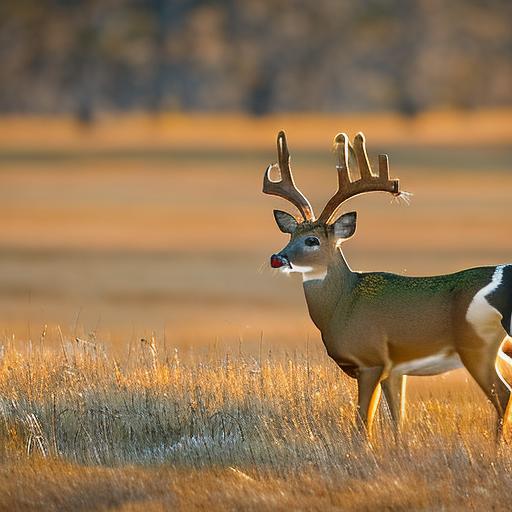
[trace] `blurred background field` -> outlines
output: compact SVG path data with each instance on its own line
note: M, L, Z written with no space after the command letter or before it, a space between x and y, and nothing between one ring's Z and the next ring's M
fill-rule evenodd
M391 115L273 116L257 119L244 116L189 116L178 115L107 117L87 129L72 119L8 118L0 121L0 326L6 338L37 339L47 323L49 340L56 340L56 325L68 336L92 334L113 345L152 334L178 346L216 343L258 345L262 335L269 344L304 344L307 339L320 340L308 318L299 278L275 274L268 266L269 255L287 242L273 223L271 208L290 206L261 194L262 172L276 158L275 138L278 128L287 129L297 181L318 209L332 195L336 181L330 142L337 131L365 131L371 156L388 152L393 176L400 177L404 189L414 193L410 206L391 204L388 197L377 194L355 200L351 206L360 212L357 236L345 245L349 262L356 270L388 270L412 275L449 272L468 266L506 262L512 259L511 221L508 208L512 190L512 111L486 111L469 113L437 112L410 119Z

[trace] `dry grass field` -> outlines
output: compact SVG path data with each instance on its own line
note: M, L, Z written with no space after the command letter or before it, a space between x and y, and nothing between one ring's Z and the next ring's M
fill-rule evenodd
M375 510L508 510L511 499L512 447L492 444L492 410L463 371L434 379L410 379L410 413L403 437L394 440L383 409L371 447L353 431L354 385L326 358L318 335L307 316L299 278L281 276L268 269L268 256L287 241L274 225L271 209L288 205L260 194L263 169L275 159L274 138L279 128L287 129L297 181L317 208L332 194L336 181L330 146L335 131L366 131L370 153L388 152L393 175L401 178L403 188L415 194L410 206L390 204L389 198L377 194L352 201L359 214L357 236L344 247L351 266L361 270L383 269L412 275L450 272L463 267L512 261L510 198L512 194L512 113L488 112L476 114L437 113L411 121L385 116L334 118L275 117L262 119L181 117L106 119L89 128L65 120L2 119L0 127L0 510Z
M0 493L2 510L439 510L508 510L512 491L512 448L494 446L490 406L483 401L474 385L441 377L412 387L408 423L400 440L393 437L383 408L372 447L353 430L355 388L322 353L299 347L290 352L264 352L256 357L218 352L188 355L184 361L177 352L160 353L157 342L149 340L135 345L122 361L108 356L101 345L85 341L64 342L60 354L45 350L44 340L19 352L13 344L5 347L0 376L0 440L1 444Z

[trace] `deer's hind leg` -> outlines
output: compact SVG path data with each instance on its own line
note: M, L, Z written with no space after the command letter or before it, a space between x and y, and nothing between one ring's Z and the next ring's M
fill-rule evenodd
M389 376L384 380L381 383L382 390L387 404L395 432L399 432L405 416L405 396L406 376L399 373L395 373L391 372Z
M496 430L497 440L501 438L502 432L504 425L507 421L510 390L500 377L496 369L496 359L499 348L505 336L504 332L500 331L492 342L488 339L486 344L477 348L465 348L458 351L462 361L465 367L484 392L495 408L497 415L497 419Z
M510 392L509 388L501 379L496 366L496 361L499 349L510 330L510 311L512 311L512 299L506 285L512 278L512 266L497 266L491 282L476 293L467 308L465 316L466 322L459 327L457 349L463 363L466 368L482 389L496 409L498 417L496 433L500 438L503 427L507 420Z

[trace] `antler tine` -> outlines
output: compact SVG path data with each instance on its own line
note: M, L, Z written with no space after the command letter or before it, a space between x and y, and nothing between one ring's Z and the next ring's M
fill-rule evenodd
M398 180L389 180L389 167L388 156L385 154L378 154L379 169L379 173L377 177L372 174L366 149L366 144L364 134L361 132L356 135L354 142L354 150L358 164L358 166L361 176L361 178L377 180L386 185L390 182L396 182L396 191L390 191L393 193L398 193Z
M311 204L295 185L290 166L290 158L286 138L284 131L279 131L277 139L278 164L273 164L268 167L264 175L263 190L264 193L281 197L289 201L296 206L305 220L314 220L315 218ZM271 170L278 168L280 173L280 181L272 181L270 177Z
M398 195L400 194L399 187L399 180L395 179L389 180L389 168L387 155L379 155L379 173L377 177L372 173L366 150L364 134L358 133L355 138L353 147L357 162L361 178L352 182L350 179L350 173L348 165L348 138L345 134L341 133L335 137L335 146L337 155L338 189L336 193L327 203L319 218L320 222L329 223L342 203L354 196L368 192L377 191L383 191Z
M378 154L379 170L379 177L382 181L386 182L390 180L389 175L389 160L387 154ZM398 194L399 180L391 180L396 183L396 189Z
M336 156L336 167L338 175L339 188L345 188L350 182L349 159L349 152L348 154L349 147L348 136L344 133L340 133L336 135L334 143L334 148Z
M292 179L291 171L290 166L290 156L287 144L286 136L284 131L279 131L277 139L277 146L279 167L281 171L286 173L288 177Z
M349 147L348 136L344 133L340 133L336 135L334 142L334 148L336 156L336 166L338 177L338 189L335 195L327 203L319 217L319 221L327 223L339 206L345 199L343 197L346 192L349 188L351 183L349 165Z
M366 149L365 138L362 132L360 132L355 136L353 145L358 167L360 173L361 179L368 180L373 177L371 170L369 161Z

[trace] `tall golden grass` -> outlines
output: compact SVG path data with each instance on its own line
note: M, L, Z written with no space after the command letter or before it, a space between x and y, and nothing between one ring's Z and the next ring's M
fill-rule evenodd
M321 351L307 349L276 353L264 347L253 356L226 352L218 348L181 354L171 349L164 351L155 339L141 340L116 359L94 340L61 340L60 351L46 349L44 338L19 350L12 341L5 346L0 369L0 440L2 464L0 471L0 509L65 510L167 510L169 506L182 510L216 509L273 510L297 509L310 510L508 510L511 496L512 454L509 445L496 446L493 439L493 411L476 388L460 379L441 378L426 385L413 382L406 425L401 436L394 438L384 406L381 410L371 445L354 428L354 386Z

